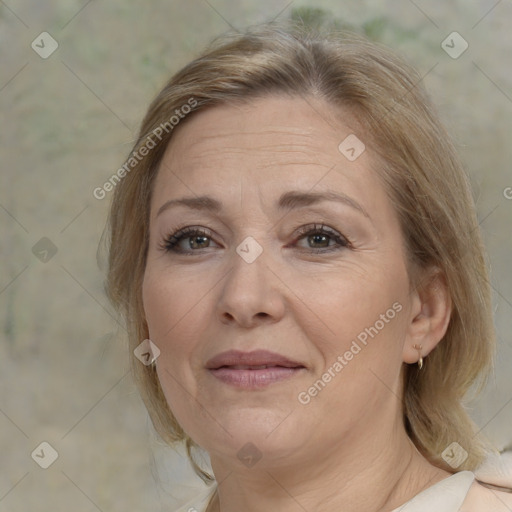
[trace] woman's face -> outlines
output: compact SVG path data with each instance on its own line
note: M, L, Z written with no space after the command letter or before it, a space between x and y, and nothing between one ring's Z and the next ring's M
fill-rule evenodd
M157 364L158 377L170 407L183 429L214 458L238 461L249 466L260 457L262 467L320 457L340 443L371 435L384 424L401 419L400 372L412 307L401 232L395 210L370 165L376 162L370 143L358 132L359 142L353 138L349 117L318 100L275 96L257 99L246 105L220 105L198 113L177 128L155 179L150 215L150 239L143 288L143 300L150 337L161 351Z

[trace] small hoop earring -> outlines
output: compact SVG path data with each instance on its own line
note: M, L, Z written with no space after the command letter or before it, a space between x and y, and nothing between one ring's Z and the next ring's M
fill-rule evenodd
M413 347L417 350L419 354L418 367L420 371L423 367L423 358L421 354L421 351L422 347L420 344L419 346L415 344Z

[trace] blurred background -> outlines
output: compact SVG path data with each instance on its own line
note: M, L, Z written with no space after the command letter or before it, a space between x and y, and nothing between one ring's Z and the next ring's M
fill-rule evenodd
M0 512L71 510L75 512L108 511L169 511L193 496L200 485L181 450L165 447L154 435L146 412L130 376L125 339L103 292L104 269L99 266L95 255L105 224L110 198L96 199L93 194L120 166L129 151L148 104L172 74L199 53L205 44L220 33L273 19L303 18L307 23L348 27L392 47L417 68L455 139L470 174L481 227L489 255L499 349L494 378L479 399L468 404L473 419L499 450L512 444L512 278L511 274L512 174L512 68L512 0L428 0L292 0L122 0L6 0L0 2L0 105L2 118L0 136L0 257Z

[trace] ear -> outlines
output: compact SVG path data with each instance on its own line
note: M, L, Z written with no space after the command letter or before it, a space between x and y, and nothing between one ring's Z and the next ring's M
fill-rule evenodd
M403 361L410 364L419 361L420 353L423 358L433 350L445 335L452 312L452 301L444 275L439 268L434 267L424 272L420 284L411 294L411 310L408 324L403 352ZM422 347L419 351L415 346Z

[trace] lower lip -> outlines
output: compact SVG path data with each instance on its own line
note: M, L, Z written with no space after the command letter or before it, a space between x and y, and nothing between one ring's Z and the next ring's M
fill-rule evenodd
M273 383L279 382L291 378L306 369L304 368L269 367L264 369L245 370L241 369L233 369L224 367L217 369L210 369L210 372L218 379L227 384L244 389L258 389L263 388Z

